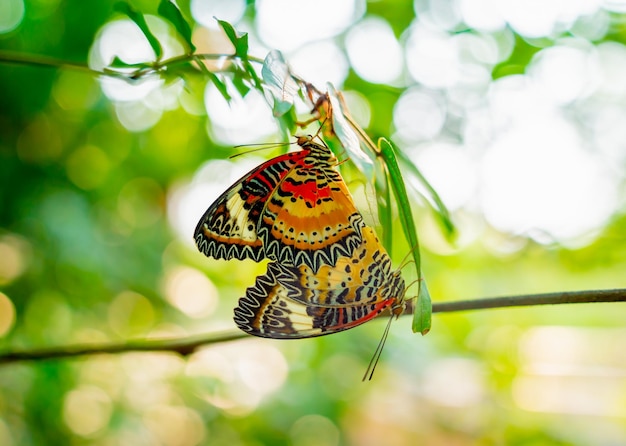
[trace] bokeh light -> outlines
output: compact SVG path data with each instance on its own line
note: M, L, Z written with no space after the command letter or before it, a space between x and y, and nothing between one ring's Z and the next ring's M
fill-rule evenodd
M118 118L122 125L131 131L139 132L144 131L154 126L160 119L163 110L170 109L178 104L177 99L179 91L170 92L168 99L168 89L161 89L163 81L157 78L152 78L131 83L126 81L112 78L105 78L100 81L104 94L110 99L116 102L116 110ZM128 64L132 64L153 61L156 56L148 41L137 26L131 21L127 19L110 22L101 29L90 50L89 63L90 67L95 70L101 70L116 59ZM182 45L170 33L168 26L162 19L147 15L146 20L152 32L159 38L163 51L162 58L166 59L185 53Z
M109 423L112 412L112 401L108 394L101 389L93 386L84 386L80 388L71 391L65 396L63 408L63 415L65 422L70 429L79 436L89 438L94 436L105 429Z
M194 355L190 360L186 369L186 374L195 379L210 377L216 379L217 383L212 388L204 387L198 387L198 396L213 405L230 414L242 416L251 412L259 406L265 396L270 395L281 387L287 378L288 367L284 357L278 349L267 342L259 340L250 340L238 343L234 349L227 346L218 346L205 349Z
M417 142L425 140L430 140L436 137L441 131L445 122L446 114L446 106L445 102L441 96L431 90L416 88L406 90L399 98L394 107L393 119L396 130L395 136L401 141L407 143Z
M621 347L626 340L626 332L622 329L600 329L560 326L546 326L529 329L523 336L520 343L520 355L524 368L514 382L512 390L515 401L526 410L551 413L568 413L595 416L626 417L626 409L621 403L624 396L623 384L626 373L626 362L620 353Z
M238 22L244 14L246 7L246 0L191 0L190 7L193 18L201 25L210 28L217 29L219 26L216 18L227 22L233 24Z
M472 360L460 358L446 358L430 364L425 372L423 386L427 398L438 404L453 407L475 407L485 396L484 372L480 363Z
M172 445L190 446L201 444L206 435L206 429L203 421L196 411L184 406L159 405L147 410L144 416L144 421L149 429L153 432L161 444Z
M118 210L121 218L132 227L140 228L149 226L155 223L163 214L162 204L163 202L163 191L158 183L154 180L150 178L135 178L124 185L120 191L118 199Z
M340 432L336 425L328 418L320 415L306 415L296 420L290 430L290 436L294 444L301 446L336 446L340 444Z
M476 206L477 187L478 183L476 164L471 158L466 148L450 143L439 142L430 144L420 149L417 155L413 157L414 161L420 168L431 184L437 191L449 210L454 211L462 208L471 209Z
M531 84L521 79L504 79L494 84L492 102L497 109L499 118L507 122L507 130L495 138L485 154L481 170L481 200L485 215L489 222L499 229L515 233L531 232L541 240L548 242L556 240L563 241L581 236L602 226L618 203L617 186L619 179L601 159L586 150L581 136L572 123L562 116L543 92L538 90ZM558 181L554 180L558 171ZM550 236L545 239L545 232Z
M208 84L205 93L204 99L210 125L208 129L210 135L222 144L233 145L256 142L276 133L276 123L272 116L272 113L261 94L254 90L250 91L245 97L235 96L228 102L213 84Z
M115 297L109 306L108 317L109 323L113 331L123 338L129 338L145 333L153 326L155 319L155 312L152 303L144 296L138 293L131 291L124 291Z
M165 295L168 301L174 306L187 315L194 318L207 318L214 312L218 304L218 292L214 284L203 274L199 271L188 267L178 267L168 272L165 281Z
M79 188L88 190L93 189L99 186L105 181L110 169L110 162L106 153L98 147L91 145L86 145L79 148L71 154L67 161L67 170L68 176Z
M0 34L10 32L17 28L23 20L25 11L24 0L5 0L0 5Z
M305 77L313 84L322 89L326 89L328 83L338 86L342 85L349 72L349 64L345 54L336 43L330 40L323 40L304 45L294 52L289 59L289 63L295 73L300 76Z
M303 14L302 4L288 0L262 0L255 4L257 9L256 24L258 35L267 46L273 48L279 48L284 51L290 51L314 40L321 40L332 37L347 29L363 12L363 6L360 0L353 0L338 2L331 0L321 0L306 8L307 13ZM327 13L332 10L332 14Z
M385 20L378 18L370 17L364 19L355 26L351 27L346 37L346 48L352 67L360 77L370 82L377 83L394 83L399 77L402 71L402 55L401 48L390 26Z
M0 286L8 284L20 277L24 272L28 266L30 259L31 249L27 241L21 237L14 234L6 234L0 237Z
M7 295L1 292L0 293L0 338L7 335L13 326L15 322L16 317L16 313L14 305Z
M442 88L451 87L459 80L461 66L453 39L442 31L432 29L418 21L413 25L406 43L405 56L408 70L414 80L430 88Z

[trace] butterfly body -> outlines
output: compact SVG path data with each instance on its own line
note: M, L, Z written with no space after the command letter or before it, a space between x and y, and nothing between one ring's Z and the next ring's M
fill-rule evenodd
M317 271L322 265L335 263L339 257L350 255L361 242L362 217L356 208L341 176L335 169L337 160L326 146L315 143L301 136L298 140L302 150L285 154L269 160L242 177L211 205L198 223L194 235L199 250L208 256L223 259L251 259L258 261L264 258L296 265L305 264Z

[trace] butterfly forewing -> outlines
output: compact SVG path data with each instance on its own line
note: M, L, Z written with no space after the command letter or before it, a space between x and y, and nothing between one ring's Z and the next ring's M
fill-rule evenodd
M268 161L246 174L226 191L209 207L200 220L194 233L194 237L199 250L207 256L222 259L244 259L249 258L258 261L265 257L264 244L258 233L260 218L267 201L279 183L305 155L302 151L286 154Z
M265 257L278 261L297 265L305 264L317 271L322 264L334 264L338 257L349 255L361 243L360 224L362 220L340 175L334 168L336 160L328 148L304 138L298 138L302 150L286 154L268 161L247 174L232 186L209 207L198 224L194 236L199 250L208 256L225 259L241 259L250 258L257 261Z
M263 235L263 240L267 240L266 251L267 257L280 262L298 265L305 264L317 271L320 266L327 264L333 265L339 257L350 255L361 242L360 230L362 219L353 202L350 194L340 175L329 167L321 168L304 165L296 168L293 173L284 179L266 205L260 231Z

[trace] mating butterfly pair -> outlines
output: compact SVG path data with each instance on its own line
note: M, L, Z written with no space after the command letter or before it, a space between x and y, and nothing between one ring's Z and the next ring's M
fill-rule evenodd
M364 223L341 176L335 169L337 161L327 146L318 144L306 137L299 137L297 142L301 149L269 160L242 177L211 205L197 225L194 236L199 250L208 256L224 259L270 259L266 273L258 277L255 284L247 289L234 312L236 325L244 331L257 336L282 339L311 337L334 333L354 327L374 318L387 308L397 315L401 313L405 285L399 271L392 271L391 260L371 228Z

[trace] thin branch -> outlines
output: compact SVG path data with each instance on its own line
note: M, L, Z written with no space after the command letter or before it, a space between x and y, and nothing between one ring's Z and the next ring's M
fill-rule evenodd
M133 352L169 352L187 356L204 346L250 337L241 331L227 331L178 339L139 340L123 343L100 345L79 345L68 347L41 349L37 350L8 352L0 354L0 365L19 361L59 359L98 354L115 354ZM433 313L453 312L475 310L528 306L582 303L621 302L626 302L626 289L611 289L609 290L590 290L584 291L512 296L461 301L437 303L433 304ZM411 314L410 307L405 314Z
M470 300L462 301L437 303L433 303L433 313L451 312L512 307L544 305L588 303L626 302L626 289L609 289L607 290L591 290L571 292L561 292L541 294L511 296Z
M102 76L125 80L129 82L135 82L142 78L157 74L161 71L172 68L180 64L201 60L239 60L238 56L231 54L197 54L176 56L162 61L146 62L133 70L134 66L118 70L110 68L105 68L102 70L96 70L89 68L86 64L73 62L41 55L27 54L18 53L7 51L0 51L0 63L21 65L62 69L80 72L97 77ZM249 57L249 61L262 64L263 60L255 57Z

